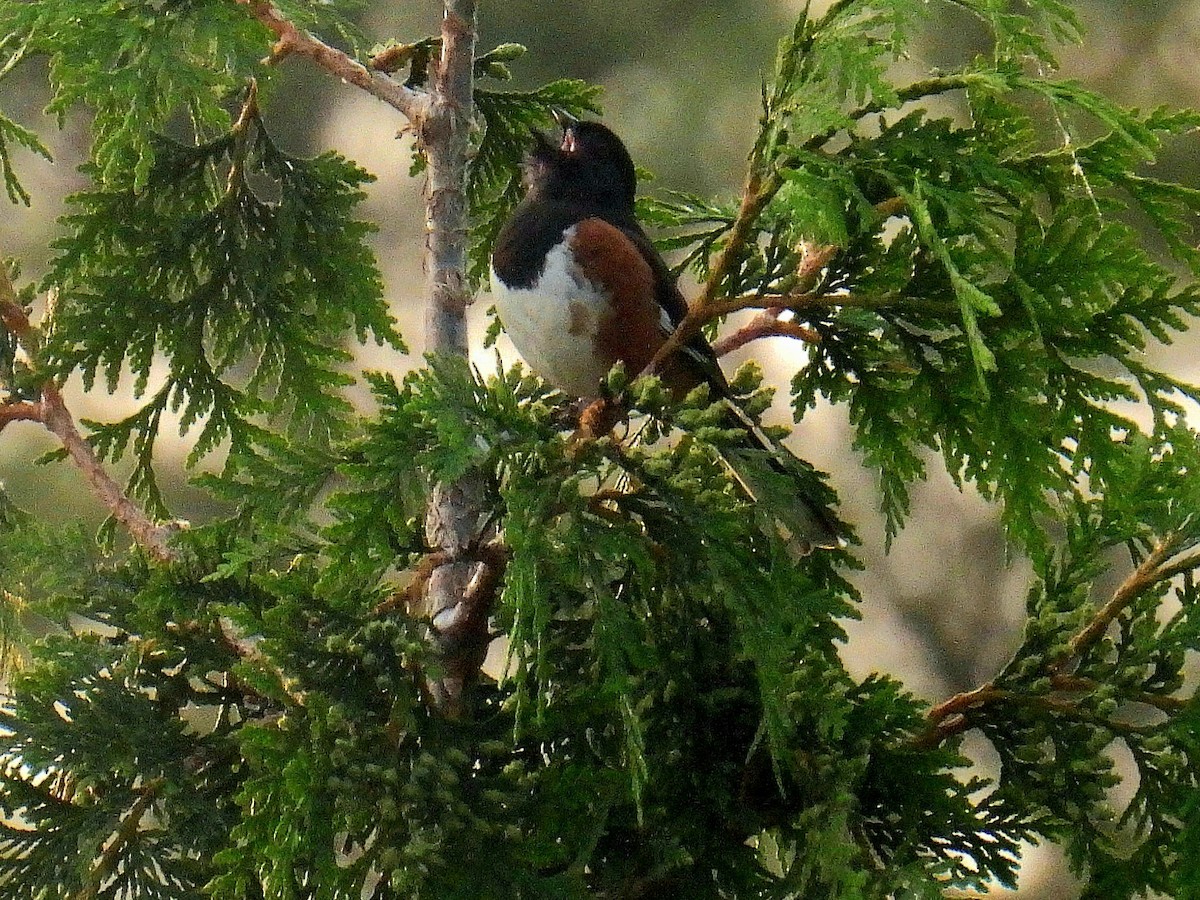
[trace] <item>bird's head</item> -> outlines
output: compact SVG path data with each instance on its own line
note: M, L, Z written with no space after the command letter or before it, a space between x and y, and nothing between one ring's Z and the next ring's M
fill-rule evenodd
M557 143L541 132L535 132L535 143L525 161L524 180L527 193L552 196L609 209L632 212L636 191L636 173L632 158L621 140L606 126L597 122L579 120L561 111L555 111L555 118L562 130L561 141Z

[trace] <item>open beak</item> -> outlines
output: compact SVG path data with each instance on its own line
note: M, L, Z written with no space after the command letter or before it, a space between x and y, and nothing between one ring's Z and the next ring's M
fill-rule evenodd
M579 121L575 116L560 108L555 107L550 112L562 131L561 151L567 153L574 153L576 149L576 140L575 127Z

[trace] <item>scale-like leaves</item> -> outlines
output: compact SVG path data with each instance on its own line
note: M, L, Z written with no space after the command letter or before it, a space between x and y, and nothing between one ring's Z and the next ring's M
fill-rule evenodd
M16 2L0 8L0 78L29 56L48 57L53 95L47 111L62 118L75 107L86 106L92 113L94 178L107 185L145 188L156 159L157 139L174 117L184 114L200 137L210 137L229 126L226 104L252 74L261 74L263 28L234 4L216 0L184 0L165 3L155 0L55 0ZM281 5L306 28L326 26L344 38L353 32L337 9L347 4L294 0ZM8 134L33 150L39 146L32 135L18 131ZM15 189L5 162L3 167L10 195Z
M12 145L19 146L48 160L52 159L50 152L33 132L0 114L0 174L3 178L8 199L15 204L19 202L29 206L31 198L27 191L22 187L12 163Z
M79 0L0 4L2 66L50 55L54 111L83 106L94 112L92 160L44 286L57 294L51 315L24 346L0 330L0 401L38 403L46 376L130 386L142 405L115 423L87 422L103 460L132 456L131 490L155 516L167 514L153 471L156 436L176 421L194 435L191 462L228 445L225 472L199 480L235 514L179 533L173 564L96 554L82 531L55 535L0 499L0 641L17 639L34 654L0 720L0 887L14 898L321 898L938 896L1014 883L1024 842L1056 840L1095 896L1186 895L1194 882L1200 754L1188 666L1200 644L1193 573L1200 544L1200 454L1186 418L1198 392L1144 357L1200 316L1200 294L1128 224L1127 212L1144 216L1176 262L1195 267L1197 192L1150 177L1163 143L1200 125L1193 114L1127 112L1079 85L1030 73L1053 70L1053 41L1077 38L1078 22L1061 0L953 2L991 34L991 53L912 83L892 71L938 4L914 0L837 0L821 18L805 13L780 46L741 202L675 194L638 206L675 258L730 295L787 308L810 345L790 384L797 417L824 398L848 409L856 447L879 476L889 535L899 530L931 458L1002 505L1009 536L1035 563L1022 644L991 683L929 711L890 677L851 678L838 655L854 605L848 546L795 558L774 525L787 491L746 500L720 462L745 439L703 389L676 401L658 380L613 370L604 386L628 415L611 436L576 435L569 401L517 366L489 377L444 357L404 377L370 376L377 409L359 421L346 403L349 334L398 343L356 212L368 175L334 154L298 160L272 144L256 107L270 102L267 32L241 3L107 0L81 14ZM442 670L419 615L422 573L437 563L423 521L433 484L467 478L480 496L473 591L497 578L488 626L506 638L474 690L474 715L453 722L435 714L423 690ZM472 283L485 278L490 240L520 194L520 158L553 109L595 111L596 89L564 80L527 93L479 90L470 177ZM301 28L360 46L332 3L280 0L278 11ZM971 728L993 745L1001 768L991 782L964 775L957 737ZM741 406L756 423L772 399L752 371L731 380ZM406 45L409 88L425 90L436 39ZM505 44L475 59L476 76L505 80L521 48ZM1111 810L1117 743L1138 771L1132 799ZM806 490L832 504L832 489L798 460ZM165 139L188 112L193 140ZM33 139L0 123L0 142Z
M164 413L178 413L181 431L203 424L192 452L193 461L229 440L237 454L249 453L258 433L250 418L259 412L284 423L288 432L321 445L345 431L350 408L339 392L351 379L340 370L350 357L342 346L349 333L402 347L382 298L380 277L365 239L371 226L350 219L368 175L332 153L307 161L281 153L259 125L247 119L226 137L193 148L160 139L145 189L98 188L72 198L79 211L65 219L72 233L57 243L59 253L50 279L60 297L51 352L59 372L80 371L87 387L101 374L112 391L126 368L134 375L136 395L147 388L156 359L166 357L166 379L146 405L118 423L93 426L101 458L120 459L131 446L138 462L133 487L162 513L149 464ZM262 193L276 189L278 200L264 199Z

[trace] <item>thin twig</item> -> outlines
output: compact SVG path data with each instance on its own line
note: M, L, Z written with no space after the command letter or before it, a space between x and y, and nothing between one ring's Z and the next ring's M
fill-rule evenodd
M0 326L15 336L26 349L36 349L37 339L36 332L18 298L8 273L7 265L4 261L3 253L0 253Z
M57 386L47 378L41 388L41 396L36 413L25 417L40 422L58 438L76 466L82 473L101 502L141 547L155 559L165 562L176 560L179 554L169 545L176 529L153 522L141 508L130 499L108 473L90 445L80 434ZM5 266L0 262L0 321L18 340L29 355L33 356L40 341L38 330L31 322L19 302ZM22 413L33 413L27 406L23 406Z
M89 443L79 433L58 389L51 382L42 387L41 420L47 429L58 438L76 466L82 473L101 502L133 538L140 547L160 562L175 562L180 556L169 544L177 531L175 526L158 524L152 521L141 507L134 503L111 477Z
M723 314L715 303L725 282L736 267L754 232L755 222L785 182L778 165L767 172L763 173L763 161L757 153L752 155L739 209L722 247L716 256L699 294L691 305L688 313L645 368L642 374L654 373L709 321ZM969 87L972 80L969 75L938 76L915 82L897 92L899 104L924 97ZM875 208L884 219L901 213L905 206L900 198L889 198ZM888 108L882 101L872 101L850 113L851 120L855 121ZM842 130L840 126L816 135L803 145L806 151L818 149ZM831 256L838 248L830 246Z
M1200 554L1192 554L1169 564L1165 564L1158 569L1156 580L1158 582L1166 581L1178 576L1200 569Z
M911 741L911 745L917 750L928 750L938 746L950 737L965 731L969 726L968 711L995 702L1004 694L995 688L993 683L989 682L972 690L957 694L930 709L927 715L928 724L925 730Z
M1065 672L1071 665L1100 641L1111 625L1131 603L1152 587L1200 565L1200 554L1166 565L1182 537L1172 532L1161 539L1142 562L1118 587L1110 598L1068 642L1066 653L1046 665L1052 687L1059 691L1088 692L1097 689L1095 681ZM979 687L956 695L932 707L927 714L927 728L910 741L916 749L932 749L951 737L971 728L970 713L981 707L1003 701L1037 702L1063 712L1075 708L1074 702L1067 699L1025 696L997 688L992 681ZM1156 708L1169 715L1176 714L1189 704L1185 699L1140 692L1124 699ZM1097 723L1114 728L1119 725L1105 720Z
M274 5L266 0L236 0L239 4L245 6L254 17L276 35L277 41L272 53L273 61L294 54L307 57L331 74L362 89L395 108L416 124L428 109L428 97L424 92L410 88L380 72L372 71L343 52L302 31L284 17Z
M1169 715L1181 712L1189 706L1191 701L1187 698L1161 695L1143 691L1127 696L1128 701L1154 708ZM1100 683L1092 679L1073 675L1056 674L1051 677L1051 685L1055 690L1082 693L1090 693L1099 689Z
M788 310L800 313L818 313L841 307L853 307L867 309L883 308L896 303L898 298L894 295L873 296L845 293L824 294L818 293L795 292L786 294L751 294L715 301L710 306L710 320L748 309Z
M896 216L904 215L907 209L907 204L904 198L896 196L880 202L875 205L875 210L883 220Z
M962 733L973 727L970 712L986 706L1008 704L1038 709L1076 721L1095 725L1114 733L1141 734L1155 729L1153 725L1136 725L1102 716L1080 705L1077 700L1060 696L1022 693L996 687L992 682L975 689L957 695L930 710L928 727L909 743L916 750L931 750L951 737Z
M1051 666L1056 671L1060 671L1073 659L1077 659L1101 639L1113 621L1139 596L1146 590L1162 580L1160 567L1172 554L1180 539L1180 534L1172 533L1162 538L1143 561L1116 590L1111 598L1069 642L1067 654Z
M716 319L746 309L766 309L769 315L758 317L740 331L716 343L714 348L719 356L762 337L785 336L815 343L819 341L818 333L797 323L779 321L778 314L769 314L772 309L779 308L802 312L852 306L871 308L893 303L895 298L860 297L846 293L834 294L813 293L822 273L841 249L838 245L801 242L797 249L799 256L794 275L787 285L787 293L756 293L724 298L718 297L718 293L748 242L756 220L783 182L777 172L765 179L756 178L752 170L747 181L739 211L730 228L726 243L717 257L700 294L692 304L683 320L645 368L643 374L654 372L699 330ZM882 220L903 213L905 206L903 198L893 197L876 204L875 210Z
M781 307L772 307L755 316L751 321L734 332L714 342L712 346L715 354L719 357L734 351L753 341L773 337L785 337L799 340L811 344L819 343L821 339L820 334L813 329L794 321L779 319L780 314L785 310Z
M873 100L851 111L847 117L853 122L857 122L866 117L890 109L899 109L903 104L927 97L969 88L972 83L983 79L969 74L959 74L933 77L912 83L897 91L897 103L888 104L880 100ZM835 126L812 137L803 144L803 149L807 151L818 150L844 130L842 126Z
M124 815L98 858L88 873L81 888L72 895L72 900L94 900L110 878L115 874L123 854L140 829L143 819L158 799L166 782L166 778L157 778L143 785L137 792L137 798Z
M217 623L222 637L229 648L243 661L265 668L278 680L281 690L296 705L305 707L308 697L294 677L287 675L280 666L263 652L260 645L263 639L261 635L248 635L228 617L218 617Z
M640 374L651 374L659 371L665 361L671 358L709 321L723 313L713 312L714 302L719 295L723 285L735 268L751 237L758 218L782 185L784 180L777 170L764 177L757 169L759 162L755 157L751 163L738 212L729 230L724 244L714 260L700 293L692 303L686 315Z

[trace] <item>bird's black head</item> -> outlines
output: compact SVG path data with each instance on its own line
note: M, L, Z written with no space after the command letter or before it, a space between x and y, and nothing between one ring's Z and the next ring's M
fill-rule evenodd
M632 212L636 191L636 174L633 161L621 140L607 127L597 122L581 121L559 113L556 117L562 126L562 141L557 144L540 132L535 133L535 145L527 157L524 170L525 187L529 195L579 203L601 209Z

